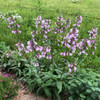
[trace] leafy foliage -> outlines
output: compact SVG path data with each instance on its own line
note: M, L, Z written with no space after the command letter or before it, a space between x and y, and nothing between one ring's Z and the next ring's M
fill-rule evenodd
M68 82L66 86L66 91L69 95L70 93L69 100L95 100L95 99L99 100L100 98L100 87L99 89L100 85L100 75L96 73L89 69L88 70L84 69L79 69L76 74L77 75L75 75L71 77L67 78Z
M12 100L12 96L13 97L17 95L16 90L17 92L18 87L11 79L8 74L4 74L0 75L0 100Z

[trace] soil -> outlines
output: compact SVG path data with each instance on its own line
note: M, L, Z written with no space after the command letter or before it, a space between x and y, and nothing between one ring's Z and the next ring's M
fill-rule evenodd
M20 89L18 91L18 96L17 96L12 100L51 100L49 99L44 99L44 98L40 96L36 97L34 93L30 93L26 94L24 93L26 92Z

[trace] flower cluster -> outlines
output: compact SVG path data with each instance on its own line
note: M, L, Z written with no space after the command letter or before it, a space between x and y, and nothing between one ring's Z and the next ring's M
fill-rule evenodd
M68 34L63 38L63 41L61 41L61 45L62 44L65 46L63 47L68 49L67 53L65 52L60 53L60 55L65 56L72 56L73 54L74 53L75 53L77 47L77 43L78 37L77 39L78 35L78 29L76 28L72 28ZM69 51L69 52L68 53L68 51Z
M53 62L53 57L55 53L54 52L59 50L60 54L58 53L57 55L61 57L64 56L68 56L72 57L75 53L79 55L84 54L88 55L88 51L90 47L92 50L96 49L96 44L94 39L96 38L97 32L97 28L93 28L92 31L89 31L89 39L87 38L85 38L81 40L79 40L78 35L79 37L79 32L78 27L80 27L80 23L82 22L82 18L81 16L77 16L76 18L76 22L67 34L66 29L67 31L68 27L70 27L71 21L70 19L64 20L62 16L60 16L58 17L56 22L55 23L55 27L52 28L51 25L52 25L51 20L47 19L42 19L41 16L38 16L36 20L36 30L33 30L31 33L32 39L27 42L27 46L25 47L24 48L24 44L19 41L16 45L17 47L18 45L19 55L22 55L22 53L27 53L31 52L33 57L34 58L38 60L36 61L34 61L33 64L35 67L40 66L41 66L39 62L44 60L40 60L44 58L45 60L52 61L48 59L52 59ZM20 34L17 34L22 32L19 30L20 26L19 24L16 24L15 18L10 17L8 18L9 22L9 28L14 28L16 29L11 32L17 35L17 36ZM72 63L68 65L69 67L69 72L72 72L72 70L76 71L76 64ZM93 54L94 54L94 51L90 52ZM50 63L51 64L54 62ZM65 34L62 34L63 33Z
M19 52L18 52L20 56L21 56L24 50L24 44L19 41L16 45L18 48Z
M87 49L88 51L90 46L91 50L97 49L96 48L96 44L94 40L86 39L82 39L82 40L79 44L78 42L78 46L77 44L79 51L80 49L80 53L78 54L82 55L80 54L84 54L88 55L86 51ZM93 50L91 53L94 54Z
M43 58L52 59L52 56L50 54L51 49L50 46L44 46L46 47L38 46L36 47L36 51L39 51L40 54L36 54L35 57L38 58Z
M82 22L82 17L81 16L77 16L76 19L76 24L72 25L75 26L80 27L80 24L78 24Z
M2 78L7 77L11 77L11 75L9 74L0 74L4 77Z
M11 80L10 79L11 75L7 73L8 74L1 74L0 77L0 87L1 85L0 90L0 96L1 100L2 100L11 96L11 94L12 90L10 90L11 88L10 84L11 86ZM4 91L1 90L5 89L4 90ZM8 87L5 87L6 86Z
M68 64L69 70L69 72L75 71L74 72L77 70L76 65L75 63L70 63L72 64Z
M57 18L57 22L55 22L56 27L52 29L54 32L54 34L63 33L65 33L68 27L70 27L71 21L70 19L64 20L62 15L58 17Z
M72 25L74 26L71 30L70 28L70 32L64 37L63 36L63 41L61 41L61 44L63 44L64 48L67 48L67 53L65 52L61 52L60 55L65 56L72 56L75 52L77 48L78 32L80 31L75 27L80 27L79 23L83 22L82 21L82 17L81 16L77 16L79 17L76 17L76 24ZM68 22L70 23L69 19Z
M47 40L45 40L49 37L47 37L47 33L48 33L52 30L50 28L51 20L49 19L42 20L41 16L38 16L36 22L36 28L40 28L40 31L36 31L36 34L41 34L41 35L43 38L43 43L46 43Z
M89 33L90 40L91 39L95 39L97 35L97 28L93 28L92 31L88 31Z
M8 27L10 28L14 28L14 30L12 30L12 33L15 34L21 33L20 29L19 31L20 25L18 24L16 24L15 18L11 17L10 16L7 20L9 21L9 23Z
M27 45L25 51L27 53L34 51L37 44L35 41L35 39L33 39L29 41L28 40Z

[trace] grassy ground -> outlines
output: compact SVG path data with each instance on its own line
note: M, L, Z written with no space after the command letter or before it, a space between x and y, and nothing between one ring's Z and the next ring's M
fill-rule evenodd
M91 16L98 17L100 16L100 0L81 0L75 3L73 2L70 1L72 0L0 0L0 5L2 9L1 10L1 11L5 11L4 12L9 10L11 8L12 10L12 7L10 6L20 7L20 6L25 7L31 7L29 8L37 7L39 4L41 7L42 9L51 10L51 9L53 10L67 12L71 14L76 14L74 13L78 14ZM4 5L6 5L6 7L9 6L8 8L10 8L8 9L7 10ZM40 5L39 2L38 1L40 1Z
M100 17L100 0L81 0L75 3L70 0L0 0L0 12L4 12L15 11L19 14L24 18L26 18L26 23L25 21L22 25L23 35L23 40L26 40L26 37L29 31L26 30L32 30L31 23L32 25L32 18L36 18L39 14L40 15L44 18L49 18L53 20L55 20L57 16L62 15L67 19L67 18L71 18L73 23L75 16L78 15L82 15L83 17L83 22L81 26L81 30L80 33L84 35L84 34L88 32L89 29L90 31L92 27L96 27L99 28L99 36L100 34L100 19L96 19L93 17ZM7 26L4 22L1 22L0 25L0 41L5 41L8 45L10 44L14 45L14 44L16 41L15 37L11 33ZM84 16L88 16L89 17L84 17ZM31 9L29 8L33 8L34 9ZM25 8L28 7L28 9Z

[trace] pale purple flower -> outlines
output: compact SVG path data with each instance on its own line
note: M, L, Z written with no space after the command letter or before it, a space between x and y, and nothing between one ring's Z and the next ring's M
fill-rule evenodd
M42 55L37 55L38 58L42 58Z
M90 52L92 53L93 56L94 54L94 52Z
M77 23L81 23L82 21L82 16L78 16L77 15L76 20Z
M36 51L42 51L43 49L43 47L41 46L37 46L36 49Z
M29 53L29 49L27 49L26 48L25 53Z
M69 68L69 72L72 72L72 70L73 69Z
M58 18L57 16L58 21L63 21L63 16L61 14Z
M23 54L20 52L18 52L19 56L21 56Z
M42 36L46 39L47 37L47 35Z
M12 30L12 33L15 34L18 32L16 30Z
M67 53L63 52L59 54L62 56L66 56L66 54Z
M8 25L9 28L13 28L15 26L12 25Z
M69 52L67 52L68 57L69 56L72 56L73 54Z
M80 31L76 28L73 28L69 30L71 31L69 32L74 33L78 33Z
M9 21L11 18L10 16L7 20Z
M46 51L42 51L41 54L42 55L46 55Z
M37 62L33 62L33 65L36 67L40 66L39 65L39 63Z
M16 27L20 28L20 25L18 24L16 24Z
M73 67L73 64L68 64L68 67Z
M74 73L77 69L76 66L75 68L74 66Z
M51 55L47 55L46 59L47 58L48 59L52 59L52 56Z
M42 18L43 17L39 16L38 15L37 20L42 20Z
M98 28L93 28L93 30L92 28L93 32L97 32Z
M72 26L80 27L80 24L77 23Z
M46 49L46 52L49 52L49 54L51 50L48 46Z
M12 30L13 35L14 34L21 33L21 31L19 30Z

